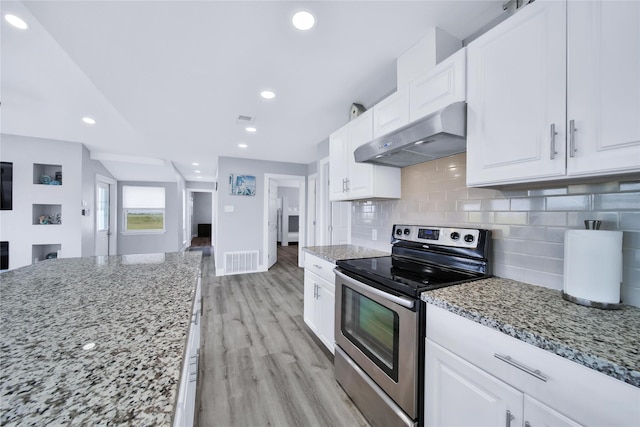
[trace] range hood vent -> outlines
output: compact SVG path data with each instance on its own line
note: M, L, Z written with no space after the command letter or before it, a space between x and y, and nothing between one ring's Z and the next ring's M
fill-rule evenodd
M455 102L419 120L409 124L391 133L376 139L357 148L354 153L356 162L377 164L387 166L404 167L464 152L466 151L466 102Z

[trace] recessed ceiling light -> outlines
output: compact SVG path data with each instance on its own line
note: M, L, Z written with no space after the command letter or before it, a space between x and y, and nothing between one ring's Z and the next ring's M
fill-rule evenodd
M84 117L83 116L82 121L87 124L92 125L96 124L96 120L90 117Z
M269 90L264 90L259 94L265 99L271 99L275 98L275 94L273 91Z
M201 171L200 170L196 170L193 172L197 173L201 173Z
M243 143L239 143L241 144L238 144L238 147L242 149L246 149L248 147L247 144Z
M10 24L16 28L23 30L29 29L28 28L28 26L26 22L17 16L16 16L12 14L6 14L5 16L5 20Z
M258 130L254 127L247 127L244 129L248 132L253 133L257 131Z
M195 166L199 166L199 163L197 162L192 162L192 165Z
M295 28L302 31L306 31L311 29L315 24L315 18L310 12L306 11L300 11L295 13L292 18L292 22Z

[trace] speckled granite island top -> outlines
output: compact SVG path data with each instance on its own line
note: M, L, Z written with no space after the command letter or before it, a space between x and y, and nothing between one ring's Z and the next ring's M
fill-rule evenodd
M0 274L0 425L124 425L147 426L171 425L189 325L195 287L199 273L201 252L79 258L49 260ZM88 350L82 348L89 343L95 343L95 348Z
M430 291L422 293L422 300L531 344L640 388L640 309L626 305L620 310L604 310L582 306L563 300L559 291L499 278L492 278Z
M390 255L389 253L377 250L354 245L330 245L328 246L316 246L303 248L304 251L334 263L338 260L377 257Z

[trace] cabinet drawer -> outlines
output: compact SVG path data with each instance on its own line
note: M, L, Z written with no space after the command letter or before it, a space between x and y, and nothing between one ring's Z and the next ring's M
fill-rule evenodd
M435 306L427 304L427 337L455 354L510 385L527 394L562 414L586 426L640 426L640 389L539 348L467 319ZM546 382L520 368L500 359L495 355L511 357L511 362L521 364L546 377Z
M323 259L308 253L305 253L305 257L304 268L316 274L331 283L335 283L335 276L333 271L336 266L335 264Z

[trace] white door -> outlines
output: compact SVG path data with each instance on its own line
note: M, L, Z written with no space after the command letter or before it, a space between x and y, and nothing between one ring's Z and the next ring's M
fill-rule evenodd
M328 244L335 245L350 244L351 202L332 202L331 205L332 212L331 213L331 223L330 227L331 231L331 242Z
M521 182L544 177L564 176L565 172L566 60L566 3L540 0L532 3L519 12L469 44L467 50L467 185L509 182Z
M523 426L523 393L517 390L427 339L425 353L425 425L441 427L452 426L508 426Z
M275 264L277 260L277 229L278 207L278 200L277 198L278 186L275 180L271 179L269 181L269 197L268 220L268 263L267 268L269 268Z
M307 232L307 246L316 246L316 200L317 180L314 178L310 178L308 186L308 204L307 219L308 223Z
M111 231L111 217L110 184L98 180L96 188L96 225L95 248L95 255L100 256L109 255L109 247Z
M640 169L640 1L623 2L617 1L569 1L568 6L568 90L567 119L574 124L574 151L570 147L567 163L567 175L580 175Z

